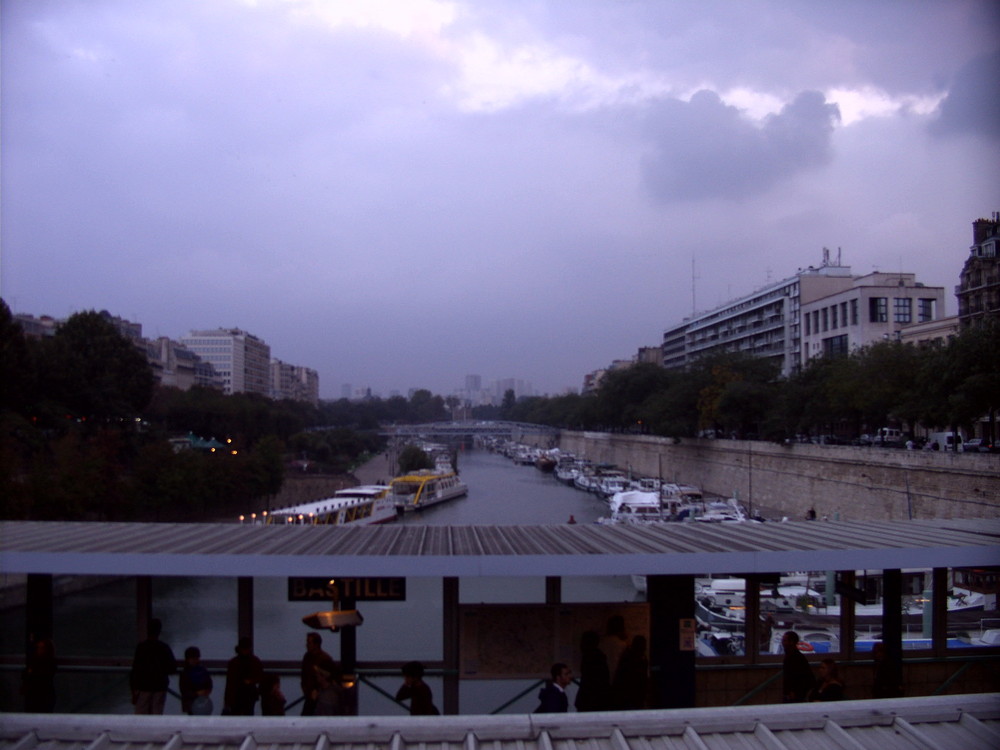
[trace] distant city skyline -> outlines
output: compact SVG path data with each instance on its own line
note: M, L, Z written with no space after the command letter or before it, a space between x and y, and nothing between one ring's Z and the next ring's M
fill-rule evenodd
M446 395L463 387L465 374L528 380L538 394L580 389L584 375L660 342L665 328L821 261L823 247L835 249L856 274L904 270L931 286L954 287L969 250L969 222L1000 209L1000 81L1000 5L990 0L830 4L759 0L694 3L521 0L373 0L361 4L302 0L142 0L90 0L86 3L8 2L0 15L0 293L14 311L63 317L92 308L142 322L152 338L212 327L241 328L266 341L281 360L316 369L323 398L338 398L342 383L400 395L415 387Z

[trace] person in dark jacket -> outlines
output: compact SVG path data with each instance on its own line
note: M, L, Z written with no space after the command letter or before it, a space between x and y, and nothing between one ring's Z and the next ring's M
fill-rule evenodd
M212 710L212 704L210 696L213 686L213 681L207 669L200 661L201 654L199 647L191 646L185 650L185 660L179 679L182 711L190 715L210 715Z
M263 667L260 659L253 654L252 640L245 636L240 638L236 649L236 655L227 663L227 671L223 713L227 715L254 715L256 702L259 696L259 687L263 674Z
M561 713L568 712L568 697L564 689L572 682L572 671L565 663L554 663L550 669L551 678L539 692L539 704L534 713Z
M647 707L649 691L649 665L646 649L646 638L641 635L635 635L621 656L612 684L612 702L614 708L624 710L643 709Z
M824 658L819 665L819 680L817 685L810 695L809 700L815 702L837 701L845 699L845 687L839 676L839 672L836 662L830 658Z
M611 710L611 682L607 659L603 651L599 648L600 636L595 630L583 632L581 639L581 654L579 687L574 704L578 712Z
M439 715L439 711L433 703L431 688L423 681L424 668L421 662L412 661L403 665L402 672L404 679L403 685L397 690L396 701L410 700L410 715Z
M310 716L315 715L316 702L319 689L317 673L317 667L334 661L332 657L322 649L322 639L319 633L311 632L306 635L306 650L301 663L300 682L303 698L302 716Z
M177 662L168 644L159 640L162 629L162 622L154 617L149 622L147 629L147 639L136 645L130 676L130 685L135 715L163 714L166 695L169 685L169 677L177 671Z
M799 640L798 634L794 631L789 630L782 636L782 645L784 653L783 668L783 686L782 690L783 702L788 703L805 702L815 687L816 683L808 661L798 648Z

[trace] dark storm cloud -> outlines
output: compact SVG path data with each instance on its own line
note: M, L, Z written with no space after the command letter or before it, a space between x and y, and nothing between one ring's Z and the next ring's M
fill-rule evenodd
M947 96L941 103L938 110L938 119L931 124L932 133L944 135L969 134L985 136L1000 141L1000 48L990 54L977 57L971 60L958 71Z
M761 194L777 183L804 170L824 164L830 159L831 140L835 123L839 120L839 109L818 92L803 92L777 114L767 117L760 126L744 117L737 108L724 104L716 93L704 90L696 93L688 103L675 100L664 103L650 114L650 127L655 143L655 153L645 159L643 169L646 186L659 200L739 199Z

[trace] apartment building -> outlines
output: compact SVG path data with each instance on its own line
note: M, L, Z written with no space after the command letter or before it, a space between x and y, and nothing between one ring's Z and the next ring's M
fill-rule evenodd
M927 324L940 320L944 312L944 287L928 287L917 281L914 274L875 272L863 276L851 278L848 288L803 303L801 307L802 327L802 363L815 357L845 354L867 344L883 340L902 340L907 327L918 325L927 330Z
M802 367L801 305L850 285L850 268L831 263L828 249L824 248L822 266L798 270L795 276L771 284L719 307L693 316L665 330L662 345L662 364L668 368L683 367L693 360L713 352L742 352L774 361L783 375L790 375Z
M270 348L262 339L240 329L220 329L191 331L189 336L181 338L181 343L211 365L222 380L224 393L228 395L236 393L257 393L270 398L271 389Z
M974 324L988 317L1000 317L1000 233L1000 212L994 212L990 219L981 218L973 222L973 244L970 249L970 253L960 274L960 283L955 290L958 301L958 317L962 327Z
M270 363L271 379L271 397L276 400L286 399L306 402L316 406L319 402L319 377L317 371L307 367L292 365L277 359L272 359Z

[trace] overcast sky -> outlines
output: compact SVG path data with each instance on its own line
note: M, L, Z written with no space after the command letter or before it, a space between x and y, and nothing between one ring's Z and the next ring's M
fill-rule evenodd
M1000 4L990 0L668 2L664 0L485 1L149 0L2 0L2 225L2 295L14 311L59 316L100 308L143 324L146 335L178 338L194 328L241 327L269 342L273 357L319 370L322 397L339 397L344 382L384 394L420 386L448 395L469 375L530 380L540 393L579 388L584 374L660 342L664 327L821 261L825 245L858 275L878 270L915 272L920 282L945 288L949 314L955 312L954 286L972 240L971 221L1000 209Z

